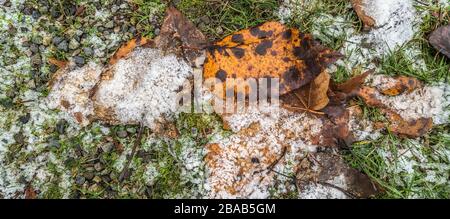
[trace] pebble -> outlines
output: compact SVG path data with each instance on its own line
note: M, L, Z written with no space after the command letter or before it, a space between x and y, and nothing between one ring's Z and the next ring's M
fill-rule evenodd
M76 64L78 65L76 66L82 67L85 63L85 59L83 57L79 56L75 56L74 58L73 56L73 59L75 63Z
M97 163L94 165L94 169L97 171L102 171L103 169L103 167L101 163Z
M102 151L106 153L107 153L111 152L114 146L114 144L112 143L104 143L106 144L102 144L101 147Z
M41 54L36 54L31 57L31 61L33 65L40 65L42 62L40 55Z
M84 176L87 180L92 180L94 177L94 173L89 171L90 172L86 172L85 171Z
M93 179L94 182L99 183L102 181L101 177L97 176L96 175Z
M23 124L25 124L29 122L31 116L30 113L26 113L28 114L19 117L19 121Z
M109 21L109 22L105 24L105 27L109 29L113 28L114 26L114 22L113 21Z
M75 183L80 186L84 184L86 179L84 178L86 177L81 176L77 176L75 180Z
M41 15L39 11L35 10L32 12L32 17L37 20L38 19L42 16Z
M15 133L13 137L17 144L24 144L25 140L24 138L25 138L22 132L20 132L16 134Z
M59 43L61 43L64 39L61 37L55 36L57 37L53 37L52 42L55 46L59 45Z
M60 50L67 52L69 48L68 49L68 44L66 40L63 40L62 42L58 44L57 48Z
M80 45L80 43L74 38L70 40L69 45L69 49L73 50L77 49Z
M30 47L31 52L34 53L38 53L39 51L39 46L35 44L31 44Z
M93 49L89 47L85 47L84 49L83 47L83 51L86 56L92 56L94 53Z
M59 134L64 134L65 132L66 126L67 128L68 122L65 120L61 120L59 121L58 121L56 125L56 129Z
M126 138L128 134L127 131L123 130L117 132L117 136L121 138Z

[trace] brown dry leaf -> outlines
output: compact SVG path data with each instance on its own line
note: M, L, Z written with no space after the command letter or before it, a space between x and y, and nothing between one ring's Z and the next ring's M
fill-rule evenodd
M351 2L353 7L356 12L358 16L364 24L366 28L370 28L375 26L375 20L371 17L365 14L363 0L352 0Z
M448 57L450 58L450 25L446 25L448 26L443 26L435 30L431 35L429 39L430 43L432 44L435 49L444 54Z
M356 76L343 83L336 85L335 89L334 90L345 93L346 94L350 94L358 90L364 83L367 77L375 71L373 69L362 74Z
M162 48L164 51L183 55L189 60L192 65L196 65L197 59L203 55L203 51L202 51L206 44L206 38L200 30L191 22L178 10L172 6L167 9L166 14L159 36L155 40L156 47Z
M217 78L226 86L224 82L228 78L239 78L245 80L249 78L257 79L262 78L280 78L280 96L308 84L322 72L331 64L337 60L341 55L328 48L323 47L308 34L303 34L297 29L293 28L289 28L278 22L268 22L258 26L239 31L208 47L207 60L204 66L204 79ZM248 88L247 92L255 92Z
M364 102L368 105L372 107L376 107L385 108L387 107L377 98L378 93L377 89L371 87L365 86L358 90L357 95L362 98Z
M121 59L125 57L136 48L140 46L142 46L151 43L151 40L145 37L138 36L137 38L132 39L120 47L110 59L109 64L112 65L116 63Z
M308 111L312 113L318 113L314 111L318 111L321 110L327 106L330 100L327 95L329 87L331 76L324 70L320 75L315 78L310 84L294 91L289 94L282 96L281 98L286 108L292 110Z
M33 186L28 185L25 189L24 194L25 192L25 199L36 199L37 195L36 191L31 187Z
M388 87L381 90L380 91L382 94L390 96L396 96L405 93L409 93L421 86L421 85L420 81L415 78L403 76L398 76L400 77L395 78L395 83L391 84L393 85Z
M61 69L67 66L68 62L66 61L56 60L58 59L53 58L49 58L48 61L51 64L56 66L60 69Z
M298 174L297 178L302 180L298 180L300 189L302 188L310 183L318 183L324 186L338 189L345 193L350 198L368 198L373 197L380 193L380 187L376 184L366 175L348 165L341 156L323 152L315 154L313 159L305 159L301 166L299 166ZM336 185L329 182L337 177L342 177L340 183L345 184L345 187L339 187L343 185ZM311 171L312 169L316 169L316 171Z
M411 138L415 138L420 137L424 135L429 131L430 131L433 125L433 122L431 118L421 118L414 120L408 121L404 119L397 113L390 109L380 101L377 97L378 92L375 88L369 87L364 87L359 90L358 95L360 97L364 100L367 105L380 108L384 114L388 117L391 123L388 127L390 131L400 136Z
M390 131L400 136L411 138L417 138L423 136L429 132L432 128L433 122L432 118L421 118L414 120L407 120L403 119L400 115L396 113L391 110L383 110L389 118L391 123L388 128Z

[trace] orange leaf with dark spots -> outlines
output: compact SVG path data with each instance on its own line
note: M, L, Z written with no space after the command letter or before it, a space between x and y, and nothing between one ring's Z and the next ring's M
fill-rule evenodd
M261 25L247 29L239 31L229 36L207 48L207 60L204 66L204 79L217 78L223 83L229 78L239 78L245 80L249 78L259 79L260 78L276 78L280 80L280 96L308 84L312 81L330 65L338 59L341 55L330 49L323 47L308 34L303 34L297 29L293 28L289 28L278 22L268 22ZM246 92L256 92L250 89Z
M415 78L403 76L398 76L400 77L394 78L395 82L390 86L379 91L383 94L390 96L396 96L405 93L410 93L421 85L420 81Z

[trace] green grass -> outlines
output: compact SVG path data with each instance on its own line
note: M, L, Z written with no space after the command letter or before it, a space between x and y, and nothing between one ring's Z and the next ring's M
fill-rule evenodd
M131 0L137 9L131 12L131 23L136 26L137 32L142 34L144 36L151 38L155 36L155 31L160 25L162 21L164 14L165 8L167 7L167 3L162 0Z
M212 40L220 39L236 31L250 27L271 20L276 20L276 16L274 12L279 5L279 1L275 0L224 0L220 1L216 0L181 0L177 7L201 29L205 35Z
M411 140L407 139L401 139L389 133L384 134L381 138L375 141L357 143L353 145L351 149L345 153L345 158L350 165L360 170L366 174L375 182L382 187L384 191L378 198L410 198L414 197L427 198L448 198L450 194L450 187L447 182L441 184L431 182L425 179L427 175L426 170L433 170L437 173L444 174L435 164L448 163L445 151L450 149L450 138L448 130L449 126L439 126L434 128L432 133L424 137L421 148L416 148ZM413 166L414 170L412 174L402 171L394 170L402 163L398 161L405 155L405 151L412 151L416 156L412 158L417 162L422 164ZM382 155L389 152L392 156L387 158ZM425 161L420 161L419 157L426 159Z
M430 11L423 18L419 31L412 41L388 55L383 59L381 61L380 66L384 74L393 75L404 75L417 78L427 83L442 81L448 82L450 75L450 63L447 57L437 52L428 41L429 36L434 30L443 25L446 25L450 23L450 8L440 8L434 5L428 6L417 6L418 11ZM415 49L419 52L417 57L410 57L404 52L410 49ZM425 65L423 69L414 65L419 60L423 60Z

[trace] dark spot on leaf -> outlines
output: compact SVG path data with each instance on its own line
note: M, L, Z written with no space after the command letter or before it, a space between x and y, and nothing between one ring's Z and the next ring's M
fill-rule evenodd
M300 73L298 69L294 66L292 67L291 67L284 73L283 74L283 78L286 83L291 84L297 82L299 79L299 73Z
M291 39L292 35L292 30L290 29L287 30L282 33L283 40L284 39L288 40Z
M235 43L239 43L240 44L244 42L244 39L242 34L236 34L232 36L231 41Z
M261 28L257 27L254 27L250 29L250 33L254 36L260 39L271 37L273 35L273 31L263 31L259 29Z
M216 78L220 79L222 82L226 82L225 81L227 77L227 72L221 69L222 70L217 71L216 76Z
M257 54L261 55L265 55L267 53L267 49L271 48L273 44L273 42L268 40L265 40L263 41L259 44L257 46L255 50Z
M235 48L231 48L231 50L235 57L239 58L239 59L243 57L245 54L245 50L241 48L239 48L233 47Z

